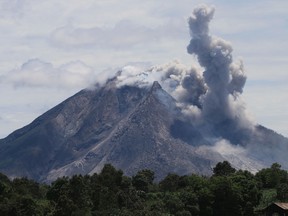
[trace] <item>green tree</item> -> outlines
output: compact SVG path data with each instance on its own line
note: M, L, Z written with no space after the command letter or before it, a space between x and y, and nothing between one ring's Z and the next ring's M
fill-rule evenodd
M146 170L143 170L139 171L136 175L132 177L132 185L138 190L145 191L143 192L148 192L149 190L149 185L150 187L153 183L154 177L154 172L150 170L144 169Z
M119 205L117 196L118 196L119 191L121 190L123 173L121 170L117 170L110 164L105 164L100 174L94 177L93 179L94 183L92 184L96 185L95 189L93 189L92 201L94 205L94 209L93 207L94 212L99 212L96 214L117 214L119 213L115 213L119 210Z
M68 194L69 198L73 201L74 205L77 206L79 212L81 209L81 212L89 212L88 209L92 206L92 202L89 195L88 181L81 175L74 175L69 181L69 190Z
M1 173L0 174L0 201L2 196L2 198L6 196L7 196L7 193L8 195L10 188L11 190L11 182L7 176Z
M21 197L17 198L17 202L15 203L16 207L16 209L17 215L26 216L35 216L39 215L38 212L39 214L36 203L30 196L19 196Z
M216 216L240 216L242 215L242 211L241 204L243 200L242 199L241 193L239 189L231 180L224 176L217 176L219 177L214 177L212 180L212 188L214 196L213 211L213 215Z
M170 214L174 215L178 212L184 211L185 209L185 205L182 201L179 193L172 192L167 192L163 198L165 204L165 208L169 211Z
M282 183L278 185L276 189L277 193L277 199L281 201L282 202L288 201L288 183Z
M78 209L77 208L73 201L65 194L61 194L58 198L55 208L54 214L52 215L59 216L71 216L73 212L74 212Z
M261 170L256 174L256 178L262 186L264 188L277 188L280 183L286 183L288 180L288 176L287 171L281 169L281 165L277 164L279 163L273 163L270 168L265 168Z
M23 178L17 178L12 181L12 186L15 193L22 195L29 195L34 198L39 199L44 197L44 193L41 189L40 184L33 180L30 180L25 177Z
M227 176L236 172L236 169L232 167L230 163L228 161L225 161L217 163L215 167L213 168L213 172L215 176Z
M69 184L69 180L68 177L61 177L63 178L59 178L55 181L52 184L48 190L46 195L47 199L55 202L56 203L57 203L60 197L60 196L69 194L68 193Z
M246 216L253 216L254 214L254 207L258 205L260 201L262 193L261 193L258 182L256 180L254 175L247 171L243 171L241 170L228 177L232 182L235 187L240 193L242 198L242 202L238 203L241 205L242 210L242 214Z
M185 191L181 191L179 196L181 200L184 205L184 207L185 211L190 213L192 215L199 215L200 209L199 210L198 198L197 194L192 191L188 191L184 190Z
M168 174L159 184L160 189L163 191L169 191L173 192L177 190L178 190L180 178L181 177L176 174Z
M124 172L120 170L116 170L111 164L105 164L100 174L98 175L99 183L104 186L109 188L114 191L117 191L118 189L121 185L123 173Z
M212 191L209 186L211 185L209 185L200 189L197 193L198 197L199 213L200 216L211 216L213 215L213 211L214 195Z

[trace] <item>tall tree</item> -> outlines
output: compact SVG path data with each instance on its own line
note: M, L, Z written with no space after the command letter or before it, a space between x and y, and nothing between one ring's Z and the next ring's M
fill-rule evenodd
M236 169L232 167L230 163L228 161L225 161L217 163L217 165L213 168L213 172L215 176L226 176L232 174L236 172Z

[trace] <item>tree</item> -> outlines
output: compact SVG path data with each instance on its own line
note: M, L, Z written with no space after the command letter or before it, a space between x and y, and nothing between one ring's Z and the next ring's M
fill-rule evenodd
M159 184L160 189L163 191L176 191L178 188L178 186L180 178L177 174L168 174Z
M73 212L74 212L78 209L77 208L71 199L65 194L61 194L57 201L57 203L55 207L55 211L53 215L58 216L71 216Z
M31 195L31 197L36 198L42 198L44 195L41 190L40 187L39 183L38 183L33 180L28 179L24 177L25 178L17 178L12 181L12 186L15 192L22 195Z
M95 176L93 179L95 179L90 183L95 185L96 187L91 190L93 190L92 195L92 201L94 205L95 212L99 212L96 214L117 214L119 213L114 213L119 210L119 206L118 202L117 195L121 189L122 183L123 172L121 170L117 170L110 164L105 164L100 174Z
M121 185L123 173L121 170L117 170L110 164L105 164L101 172L98 176L99 182L100 183L104 186L109 187L111 190L116 191L119 189L117 188L121 186Z
M149 188L149 186L153 184L154 176L154 172L150 170L146 169L145 170L139 171L136 175L132 177L132 183L134 187L138 190L141 190L145 192L148 192Z
M233 184L233 182L225 176L221 176L217 177L212 178L212 189L214 196L213 211L213 215L216 216L242 216L242 209L241 204L243 200L241 192L237 186L237 185Z
M288 180L288 176L287 171L281 169L281 165L280 165L277 163L273 163L270 168L265 168L259 171L256 175L256 179L259 181L263 188L277 188L280 183L286 183Z
M288 183L282 183L278 185L277 190L277 199L278 199L282 202L288 201Z
M201 216L211 216L213 215L213 211L214 195L210 188L207 186L205 187L204 187L197 192L198 199L199 211L200 211L199 214Z
M88 191L89 191L88 184L85 179L82 175L74 175L69 181L69 191L68 195L69 197L78 208L82 210L84 209L88 209L92 204Z
M213 168L213 172L215 176L227 176L236 172L236 168L235 170L228 161L225 161L217 163L215 167Z
M242 213L242 215L249 216L253 216L254 214L254 207L258 205L260 201L262 194L260 190L258 182L256 180L254 175L247 171L244 171L240 170L235 173L231 175L228 177L232 182L232 183L236 189L241 195L241 199L239 204L241 205Z
M190 191L185 190L180 192L179 196L181 200L184 205L184 208L187 213L187 211L193 215L199 215L199 211L200 211L199 207L198 198L197 194L195 192L191 191Z
M31 197L27 196L22 196L17 199L17 204L16 208L17 210L17 215L26 216L34 216L38 215L37 206L35 202Z
M3 197L7 196L7 195L9 192L12 186L10 185L12 184L8 177L1 173L0 174L0 202L1 200L1 196L3 200Z
M185 210L184 208L185 206L180 197L180 195L179 193L169 192L171 193L166 193L163 199L165 204L165 208L173 215L174 215L178 212Z
M56 204L61 195L67 195L68 193L69 183L69 179L66 177L61 177L63 178L58 178L57 180L53 182L51 186L48 190L46 195L47 199L55 202Z

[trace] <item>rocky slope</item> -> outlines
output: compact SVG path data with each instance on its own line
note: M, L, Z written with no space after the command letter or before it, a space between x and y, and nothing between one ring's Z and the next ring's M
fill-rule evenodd
M228 160L237 168L247 169L253 171L277 161L287 166L285 159L288 145L287 139L263 127L257 126L250 134L226 129L231 127L230 123L224 122L216 128L210 129L207 136L207 131L197 127L183 115L175 100L156 82L151 86L142 88L129 86L117 87L114 81L110 79L104 87L88 90L83 90L63 102L42 115L25 127L14 132L0 142L0 171L12 177L17 176L25 176L40 181L51 181L60 176L78 174L90 174L100 171L104 164L110 163L119 168L129 175L133 175L140 169L150 169L156 172L156 178L160 179L169 173L187 174L194 173L207 175L211 174L211 168L219 161Z

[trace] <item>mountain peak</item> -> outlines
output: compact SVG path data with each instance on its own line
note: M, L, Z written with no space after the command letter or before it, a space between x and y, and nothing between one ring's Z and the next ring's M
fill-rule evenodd
M162 88L158 81L154 81L152 87L151 86L151 91L154 91L162 89Z
M230 136L225 136L227 140L220 136L228 126L223 124L218 126L217 130L213 129L207 132L203 126L194 124L185 114L172 95L165 91L156 80L150 88L125 85L118 87L112 78L102 87L87 91L81 91L42 115L29 125L15 132L6 138L0 141L0 171L11 177L20 176L25 176L41 181L51 181L61 176L70 176L76 174L90 174L100 171L106 162L122 170L128 175L133 175L142 169L150 169L157 173L156 178L159 180L169 173L173 172L182 175L192 173L211 174L211 167L220 161L229 160L237 168L252 170L267 166L274 162L274 158L286 168L287 162L288 140L264 128L258 128L248 137L242 137L249 149L243 151L244 147L235 147L229 144L230 137L235 138L233 134L239 134L238 130ZM217 135L221 141L212 141ZM228 135L232 132L227 130Z

